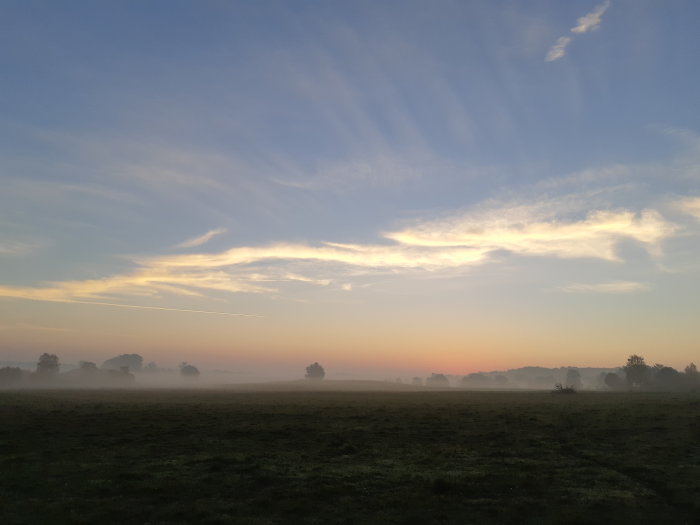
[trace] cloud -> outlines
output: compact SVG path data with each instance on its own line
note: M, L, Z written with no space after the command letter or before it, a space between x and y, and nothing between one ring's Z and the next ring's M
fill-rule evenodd
M421 272L437 275L486 264L495 260L494 254L505 252L521 256L567 259L590 258L620 262L616 249L619 242L625 240L638 241L651 254L660 255L662 241L674 234L679 228L652 208L640 210L598 208L585 211L595 200L588 194L573 194L550 198L540 197L529 202L509 202L489 201L465 211L454 212L437 219L424 219L402 229L383 233L381 242L361 244L331 242L315 243L276 243L260 246L238 246L221 252L174 254L141 258L133 261L137 267L133 271L100 279L54 282L35 287L0 286L0 296L38 300L80 302L89 301L110 302L119 296L161 298L163 294L206 298L207 292L248 293L278 293L281 283L293 281L348 290L353 289L350 279L365 275L390 274L414 275ZM192 246L199 245L218 231L214 230L190 242Z
M619 260L614 250L621 239L631 239L643 243L650 252L657 253L660 241L674 233L677 227L667 221L655 210L647 209L638 213L628 210L599 210L590 212L581 220L567 220L547 216L542 206L530 205L511 205L475 213L464 213L438 220L424 223L396 232L388 233L387 237L402 244L431 247L468 247L486 252L501 250L523 255L574 258L590 257L613 261Z
M700 197L688 197L680 199L673 203L673 207L682 212L683 213L690 215L699 220L700 220Z
M627 281L613 281L602 283L573 283L559 287L559 291L570 293L593 293L616 294L643 292L651 290L651 286L646 283Z
M28 323L16 323L12 324L8 324L0 325L0 331L10 331L19 330L38 331L63 332L73 332L74 330L69 329L65 328L45 326Z
M113 303L90 301L73 301L80 304L87 304L114 307L137 309L168 311L190 313L194 313L240 317L265 317L257 314L223 312L189 309L149 306Z
M595 7L593 11L577 19L577 25L569 30L573 33L578 34L583 34L592 31L597 30L600 26L602 16L610 6L610 1L606 0L605 2ZM574 37L566 36L562 36L557 39L555 44L550 48L545 57L545 61L555 61L565 56L567 47L572 43Z
M546 61L553 61L563 57L566 53L567 46L571 43L572 39L571 37L562 36L558 38L557 42L551 47L547 54L545 58Z
M605 2L595 7L593 11L577 19L578 25L572 28L570 32L582 34L592 30L597 30L600 25L602 16L610 6L610 1L606 0Z
M201 296L200 290L217 290L235 293L249 293L270 291L270 289L255 284L249 279L244 281L224 272L200 271L178 272L156 267L144 267L132 272L100 279L77 281L51 282L42 287L22 287L0 286L0 296L34 300L61 301L71 301L89 299L99 299L119 295L149 297L157 296L162 292L186 296Z
M188 240L175 246L175 248L187 248L196 247L202 245L206 243L214 237L221 234L225 233L227 230L224 228L219 228L210 230L204 234L194 238Z
M17 256L26 255L32 253L37 247L36 245L27 243L12 241L0 241L0 256Z

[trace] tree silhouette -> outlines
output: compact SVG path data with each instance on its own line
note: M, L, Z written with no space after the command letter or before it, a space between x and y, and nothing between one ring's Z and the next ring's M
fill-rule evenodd
M607 373L604 378L604 382L606 386L612 390L622 390L624 387L624 382L617 373Z
M654 378L657 388L663 390L673 390L682 388L682 380L683 376L676 370L674 368L658 364L654 368Z
M626 379L629 387L635 389L641 389L647 387L650 381L651 369L646 363L643 357L633 354L628 359L626 365L622 368L625 372Z
M94 362L84 361L80 361L79 364L79 370L84 373L97 373L98 369L95 363Z
M0 387L6 385L10 385L18 383L22 380L22 376L23 374L21 369L17 367L11 367L7 366L0 369Z
M305 377L308 379L313 379L320 380L325 377L325 371L323 367L317 362L316 362L306 367L306 373Z
M118 370L125 366L129 368L130 371L139 372L142 370L143 357L137 354L123 354L107 360L103 363L102 368Z
M183 362L180 366L180 372L182 376L187 377L198 377L200 374L199 370L194 366Z
M47 376L49 376L57 374L60 368L59 358L54 354L43 353L39 358L36 371L40 374Z
M449 381L447 377L443 374L439 373L433 373L430 377L426 378L426 385L436 387L449 387Z

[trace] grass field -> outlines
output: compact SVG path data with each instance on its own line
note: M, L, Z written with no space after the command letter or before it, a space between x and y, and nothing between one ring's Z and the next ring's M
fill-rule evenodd
M568 396L542 393L438 391L400 392L322 391L253 392L220 389L179 391L32 391L0 392L0 523L423 523L696 523L700 514L700 394L636 394L582 393Z

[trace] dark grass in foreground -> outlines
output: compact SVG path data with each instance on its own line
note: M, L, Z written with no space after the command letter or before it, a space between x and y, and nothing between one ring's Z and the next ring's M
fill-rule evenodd
M695 523L700 513L700 396L696 394L582 394L563 397L546 393L427 392L253 392L204 390L200 391L45 391L0 393L0 523L566 523Z

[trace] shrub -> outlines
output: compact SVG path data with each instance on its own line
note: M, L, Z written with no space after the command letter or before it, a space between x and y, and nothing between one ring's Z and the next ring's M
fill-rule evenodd
M576 389L572 386L567 386L560 383L556 383L558 384L555 384L555 388L552 392L552 393L561 394L574 394L576 393Z

